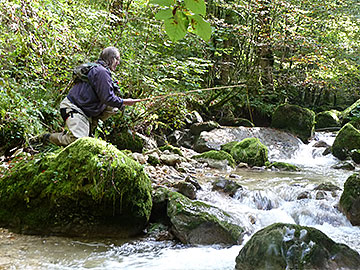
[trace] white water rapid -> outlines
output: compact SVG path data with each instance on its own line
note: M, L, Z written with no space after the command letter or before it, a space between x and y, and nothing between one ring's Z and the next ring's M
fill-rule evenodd
M307 145L301 144L299 150L292 154L289 158L276 152L270 152L271 161L281 161L293 164L301 168L300 172L283 172L239 169L229 172L210 171L203 172L198 175L203 188L198 194L198 199L221 208L236 217L238 221L248 232L242 245L238 245L227 248L220 246L187 246L168 241L159 242L149 239L129 239L124 242L104 239L96 241L51 237L8 235L0 238L0 269L123 269L130 270L134 269L159 270L220 270L235 269L235 259L244 243L258 230L273 223L279 222L294 223L317 228L337 242L343 243L360 252L360 227L352 226L346 218L337 208L342 190L334 191L324 191L314 190L319 184L328 182L342 189L345 181L354 171L331 168L339 162L331 155L323 156L324 147L316 148L312 146L321 139L331 145L335 137L329 133L317 133L314 141ZM225 177L236 181L243 186L243 190L238 191L233 197L211 190L211 180L219 177ZM304 194L306 198L300 199Z

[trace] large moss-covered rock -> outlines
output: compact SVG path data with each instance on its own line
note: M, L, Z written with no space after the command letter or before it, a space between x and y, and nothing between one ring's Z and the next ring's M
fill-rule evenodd
M351 150L356 149L360 149L360 131L355 128L352 124L348 123L338 132L338 133L332 146L332 151L333 155L341 160L345 159L351 155Z
M317 129L335 127L340 127L341 125L340 119L341 115L341 112L335 110L331 110L329 111L325 111L321 112L316 115L316 124L315 126Z
M268 150L266 146L261 143L259 139L255 138L247 138L239 142L232 147L230 152L234 159L237 163L244 162L248 164L250 166L264 166L265 164L268 160Z
M37 155L30 161L22 164L14 169L0 181L0 226L9 227L21 232L43 234L103 236L127 236L139 233L145 226L149 218L152 206L151 193L151 182L141 166L112 145L100 140L92 138L81 138L60 151L43 156Z
M193 156L192 158L200 162L206 162L211 167L221 169L225 168L228 166L234 168L236 164L235 161L232 156L228 153L222 150L218 151L214 150L211 150L198 155Z
M122 150L130 150L133 152L137 152L141 153L143 149L144 145L144 138L140 137L139 135L128 130L124 130L120 131L116 129L110 134L108 140L119 149Z
M336 243L320 231L314 228L290 224L284 224L278 223L269 226L255 233L242 249L236 259L236 269L247 270L265 270L269 269L276 270L292 269L301 270L318 270L359 269L360 261L360 255L355 251L343 244Z
M272 121L271 126L275 128L283 129L288 131L299 137L306 144L310 138L314 136L315 118L315 113L309 109L300 107L301 106L286 104L282 104L277 107L272 117Z
M355 121L360 119L360 100L357 101L343 111L342 115L343 115L342 121L342 125L344 125L349 122L351 121Z
M186 197L176 192L169 193L169 199L167 209L167 213L172 225L172 230L177 237L184 243L193 244L238 244L242 242L243 230L228 213L218 208L199 201L192 201Z
M360 174L358 173L354 173L356 174L351 175L346 181L344 185L344 189L340 199L340 208L342 211L347 217L351 223L355 226L360 226Z

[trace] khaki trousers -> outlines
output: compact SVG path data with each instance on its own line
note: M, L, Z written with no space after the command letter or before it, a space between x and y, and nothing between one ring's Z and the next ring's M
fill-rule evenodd
M66 120L65 125L69 131L65 131L60 133L54 133L50 134L49 140L53 143L60 146L66 146L74 141L79 138L91 136L92 130L96 128L99 120L104 121L113 115L117 113L118 109L113 107L107 106L103 113L96 117L87 117L83 111L78 107L74 104L66 97L60 104L60 109L65 109L69 116ZM71 112L76 110L78 113Z

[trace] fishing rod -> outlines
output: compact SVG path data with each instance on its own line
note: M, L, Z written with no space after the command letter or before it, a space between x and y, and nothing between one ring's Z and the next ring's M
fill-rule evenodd
M223 86L207 88L191 90L190 91L174 93L163 95L156 96L142 99L137 100L139 101L139 102L151 100L162 99L173 96L186 95L190 93L200 92L214 90L228 88L243 87L247 86L244 84L241 84L237 85Z

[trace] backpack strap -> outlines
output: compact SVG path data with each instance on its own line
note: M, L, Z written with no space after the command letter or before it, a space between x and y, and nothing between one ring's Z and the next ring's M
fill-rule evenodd
M69 117L70 116L72 117L74 113L83 114L78 111L74 109L72 109L68 112L67 113L66 108L60 108L60 113L62 118L65 123L66 121Z

